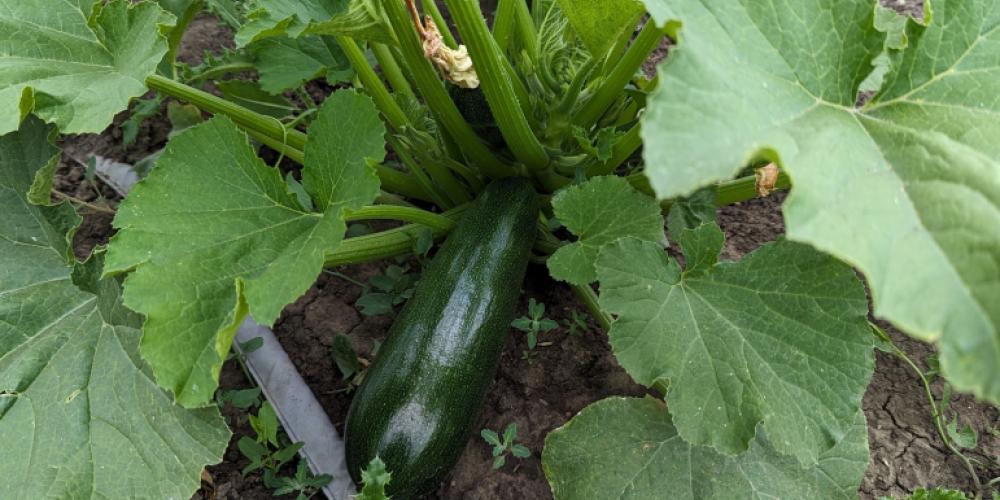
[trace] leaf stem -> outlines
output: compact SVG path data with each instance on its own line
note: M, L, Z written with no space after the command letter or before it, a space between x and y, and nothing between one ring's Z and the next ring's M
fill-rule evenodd
M415 96L413 91L403 73L401 68L393 56L391 51L386 45L379 43L374 43L371 48L376 58L383 73L395 92L413 97Z
M753 199L759 197L756 188L756 177L751 175L720 183L715 186L717 206L724 206ZM643 173L640 172L624 177L635 189L651 196L656 196L648 180ZM781 172L776 182L774 190L791 188L791 180L786 173ZM674 200L662 200L661 206L664 210L669 209Z
M345 221L350 222L365 220L396 220L420 224L435 230L446 232L454 227L455 221L448 217L417 208L391 205L377 205L364 207L349 211L345 214Z
M573 285L572 288L576 296L582 301L596 321L606 332L610 331L611 326L613 321L611 317L600 308L599 301L597 295L589 285Z
M112 215L116 215L116 211L112 209L95 205L72 196L53 189L52 194L61 199L69 202L72 204L77 204L96 212Z
M420 224L408 224L397 228L373 234L343 240L337 248L326 254L325 267L333 267L341 265L375 261L408 253L412 251L413 243L419 236L419 231L427 226ZM459 219L466 209L468 205L462 205L439 215L455 221ZM430 228L435 239L445 235L449 230Z
M505 52L510 49L514 34L517 28L516 21L517 12L514 3L521 2L525 0L499 0L492 28L493 36L500 50Z
M337 35L336 40L345 54L363 85L366 92L374 101L388 123L396 130L400 130L409 122L406 115L389 93L382 81L371 66L364 53L352 38Z
M756 177L752 175L718 184L715 189L716 191L716 204L719 206L724 206L752 199L759 197L756 187ZM775 189L787 189L791 187L791 180L785 172L781 172L775 184Z
M534 21L526 3L524 0L500 0L501 5L505 2L513 4L515 16L516 33L520 37L521 42L532 61L538 61L540 49L540 44Z
M245 61L238 61L214 67L196 75L192 78L185 80L188 83L197 83L206 80L210 80L231 73L238 73L246 71L253 71L257 69L253 62Z
M485 22L478 0L445 0L461 35L468 46L485 95L501 132L515 157L534 171L544 170L549 164L550 158L533 131L526 115L523 111L512 81L517 76L509 72L504 62L504 57L492 36Z
M203 10L204 4L202 0L197 0L192 2L177 20L176 24L167 37L168 47L168 51L160 63L160 71L169 74L175 78L177 77L176 64L176 57L180 47L181 40L188 27L196 14Z
M956 456L962 463L971 476L976 492L976 500L982 498L984 490L974 466L966 455L956 448L944 427L943 416L939 410L937 402L930 386L930 382L925 374L907 354L895 344L887 333L875 324L870 323L870 326L881 340L891 346L893 353L908 365L918 376L923 386L925 394L931 407L933 421L938 434L948 450Z
M615 66L609 75L600 84L593 96L586 102L575 118L575 124L587 129L593 126L613 103L622 95L622 91L645 61L651 52L657 48L666 32L661 28L657 27L655 22L649 21L643 28L635 40Z
M255 131L270 138L283 142L299 150L304 148L306 141L306 135L300 131L287 129L280 121L275 118L260 114L244 107L208 93L173 80L157 75L152 75L146 79L147 86L162 93L193 104L199 108L210 113L226 115L242 128Z

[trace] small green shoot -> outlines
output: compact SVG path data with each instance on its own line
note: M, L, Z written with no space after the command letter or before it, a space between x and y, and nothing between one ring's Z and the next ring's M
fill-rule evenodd
M571 317L564 320L564 325L567 331L567 335L572 336L577 336L589 332L589 326L587 322L587 317L585 314L581 313L574 309L570 309Z
M309 470L306 461L299 461L295 475L291 477L277 476L275 472L269 469L264 472L263 481L266 487L273 489L274 496L296 494L296 500L306 500L312 497L322 488L331 482L333 477L327 474L316 476Z
M963 449L975 449L978 443L978 434L968 423L959 429L959 425L957 417L947 422L946 429L948 435L956 446Z
M365 223L353 223L349 225L345 237L350 238L362 236L374 233L375 231L369 224Z
M350 338L343 334L337 334L334 338L333 344L331 347L331 355L334 361L347 383L347 387L337 391L351 392L360 385L370 362L359 356ZM372 357L376 355L381 344L375 340L372 351Z
M385 488L391 481L391 473L387 471L385 464L377 455L362 472L362 488L359 494L355 498L355 500L388 500L390 497L386 495Z
M290 444L283 435L279 436L279 425L276 414L268 401L263 403L257 415L250 415L249 422L257 435L255 439L245 436L240 439L237 444L240 451L251 462L241 471L244 476L256 470L262 469L271 471L276 474L282 466L289 462L302 447L303 443Z
M538 334L558 328L559 324L555 321L544 317L545 311L545 303L537 302L534 298L530 298L528 308L530 317L524 316L516 319L512 322L511 326L526 333L527 337L528 350L523 352L523 358L528 359L534 355L534 350L538 343Z
M342 333L339 333L335 335L331 349L331 354L335 363L345 379L349 379L361 370L361 364L356 350L350 338Z
M426 267L427 256L433 246L434 240L433 232L429 228L423 227L418 229L416 238L413 241L413 255L419 260L422 267Z
M217 403L221 406L227 403L237 408L246 410L253 407L260 406L262 401L261 396L261 390L258 386L246 389L224 390L217 391L215 398ZM252 381L253 379L246 366L246 357L247 355L260 349L263 345L263 338L259 337L255 337L250 340L239 344L239 350L234 350L229 353L226 359L231 360L235 359L238 363L243 371L247 379Z
M257 406L261 405L261 390L258 386L246 389L222 390L217 393L216 400L219 405L229 404L236 408L245 410Z
M531 456L531 451L526 447L520 444L515 443L517 432L517 428L516 423L511 422L504 431L502 439L495 431L488 429L481 429L481 436L487 443L493 447L492 454L494 458L492 467L495 471L501 468L506 464L506 457L508 452L515 457L523 459Z
M968 500L968 497L962 491L941 488L928 489L920 488L913 492L910 496L905 498L905 500ZM878 500L894 500L894 497L883 496Z
M368 285L355 304L361 314L368 316L380 315L391 312L394 306L402 304L412 296L416 284L420 277L420 273L410 272L410 266L390 265L384 272L376 275L369 279Z

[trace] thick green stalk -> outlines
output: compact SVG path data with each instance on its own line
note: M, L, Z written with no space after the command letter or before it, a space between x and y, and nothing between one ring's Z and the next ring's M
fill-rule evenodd
M325 261L325 267L331 267L349 264L375 261L412 252L414 242L419 236L421 230L427 227L420 224L409 224L398 228L374 234L345 239L336 249L326 254ZM468 206L464 205L443 213L441 216L457 221ZM447 234L448 230L430 228L435 239L439 238Z
M515 7L514 2L522 2L525 0L499 0L497 10L495 14L493 26L493 36L497 44L501 51L505 52L511 48L511 43L517 28L516 21L517 12Z
M756 186L756 177L751 175L717 184L714 189L716 193L716 205L721 207L759 197ZM637 190L651 196L656 196L647 178L640 172L626 177L627 181ZM778 177L773 190L787 189L791 187L791 179L782 171ZM661 202L661 208L668 209L674 200L665 200Z
M518 174L515 169L502 161L486 147L475 132L462 116L457 107L448 94L436 70L426 58L413 21L402 2L393 0L384 3L390 24L394 27L406 65L409 69L416 88L438 118L440 123L452 136L472 163L480 167L484 173L492 177L499 178Z
M751 175L742 178L720 183L715 187L716 195L716 204L719 206L724 206L752 199L759 197L756 186L756 177ZM785 172L780 172L773 189L771 190L783 190L791 187L791 180Z
M586 129L594 125L614 102L621 96L623 90L648 57L651 52L657 48L665 34L665 30L660 28L653 22L648 22L641 31L637 38L617 63L612 71L600 84L593 96L584 105L575 118L574 123Z
M468 47L483 89L498 126L506 141L508 147L517 159L534 171L544 170L550 162L550 158L534 133L518 99L511 80L517 76L509 74L503 61L504 57L492 37L486 24L477 0L445 0L454 18L460 34Z
M275 118L260 114L241 106L221 98L167 78L157 75L153 75L147 78L146 83L149 88L178 99L195 105L200 109L209 113L225 115L246 130L253 130L270 138L289 145L298 150L303 150L306 142L306 135L300 131L287 129L280 121Z
M395 220L420 224L439 231L449 231L454 227L455 221L448 217L417 208L391 205L377 205L375 206L368 206L346 212L344 220L348 222L366 220Z
M407 116L391 96L383 83L369 63L363 52L353 39L337 35L336 40L342 49L362 83L365 90L372 98L388 123L396 130L400 130L408 124Z
M515 23L516 27L515 31L520 38L523 47L527 52L531 61L537 63L539 57L540 47L540 43L538 39L538 35L533 18L525 0L500 0L501 4L505 1L512 3L515 13Z
M393 56L391 51L386 45L379 43L373 43L372 50L376 58L383 73L395 92L411 96L415 95L400 67Z
M611 46L608 53L604 59L600 69L601 75L610 73L616 64L621 60L631 41L635 30L625 29L621 33ZM645 13L639 13L631 23L626 24L630 26L636 26Z

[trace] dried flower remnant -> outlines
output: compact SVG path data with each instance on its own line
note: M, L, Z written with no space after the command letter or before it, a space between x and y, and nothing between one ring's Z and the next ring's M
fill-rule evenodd
M445 43L438 27L429 16L425 16L422 21L412 0L407 0L407 4L415 26L420 36L425 55L438 69L447 80L460 87L470 89L478 88L480 83L471 58L465 45L461 45L456 49L449 48Z
M770 163L764 167L756 169L755 174L755 185L757 193L760 197L767 197L774 191L779 175L779 169L774 163Z

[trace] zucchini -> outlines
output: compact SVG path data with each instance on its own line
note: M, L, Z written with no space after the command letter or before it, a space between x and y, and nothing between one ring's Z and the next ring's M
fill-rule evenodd
M355 394L347 419L345 431L347 466L354 480L359 482L361 470L377 455L384 461L393 476L387 491L397 500L417 497L435 488L458 459L479 416L484 397L491 384L510 326L536 231L535 224L538 212L535 191L525 179L506 179L492 183L478 200L472 203L424 273L414 293L390 329L387 338Z
M481 88L465 89L449 83L447 87L450 96L463 117L468 122L481 138L485 140L495 151L506 147L506 142L496 123L494 115Z

